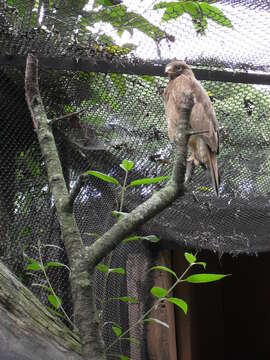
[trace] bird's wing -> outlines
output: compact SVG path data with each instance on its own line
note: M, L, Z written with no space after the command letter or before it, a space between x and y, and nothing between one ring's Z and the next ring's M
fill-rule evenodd
M218 153L219 146L219 142L218 123L216 119L215 113L210 99L208 95L204 89L197 80L194 79L192 86L193 86L193 92L195 95L195 100L194 105L191 112L190 121L191 128L195 131L207 131L203 134L201 136L212 152Z
M170 81L167 86L165 90L164 98L165 104L165 112L166 118L168 125L168 133L170 140L173 140L176 134L176 130L179 119L179 107L181 103L181 98L186 90L190 90L192 86L192 82L190 78L184 75L180 75L175 79Z
M179 119L179 107L183 93L190 89L194 95L194 105L191 112L190 121L190 125L193 130L198 132L202 131L206 131L206 133L201 135L204 140L211 150L212 151L218 153L219 143L218 128L218 124L210 98L204 89L195 78L191 78L182 74L175 79L169 82L165 90L165 111L168 124L168 133L171 140L175 137L177 124Z
M216 192L218 195L219 177L216 156L219 147L218 124L212 104L206 92L197 80L193 77L186 76L182 74L168 83L165 92L165 111L168 124L168 131L169 137L172 141L176 134L176 130L179 119L180 106L181 102L181 98L186 91L191 91L194 95L194 104L191 111L190 120L190 125L194 132L206 132L200 135L190 136L189 145L193 151L196 158L203 164L204 164L210 173L213 185Z

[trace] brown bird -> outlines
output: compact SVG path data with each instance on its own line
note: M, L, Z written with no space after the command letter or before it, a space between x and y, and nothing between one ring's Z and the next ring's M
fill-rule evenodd
M211 101L207 93L200 83L196 79L192 71L185 62L180 60L171 62L166 66L165 70L170 80L165 90L164 96L165 98L165 112L168 125L168 133L170 140L174 140L176 134L176 130L179 119L179 107L181 103L181 97L184 91L190 90L194 97L194 104L191 111L190 118L190 127L195 134L190 136L188 145L192 155L188 158L186 177L187 182L191 174L191 170L194 165L201 164L206 170L217 196L219 189L219 174L216 156L219 150L219 141L218 124Z

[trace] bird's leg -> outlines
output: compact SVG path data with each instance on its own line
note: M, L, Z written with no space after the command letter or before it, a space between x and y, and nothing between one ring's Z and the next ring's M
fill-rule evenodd
M215 176L211 173L211 169L207 166L205 164L201 164L202 168L203 168L206 175L207 179L209 183L209 184L213 184L213 176Z
M186 168L185 179L185 183L188 183L190 180L193 173L195 167L194 164L193 160L187 160Z
M198 162L194 155L193 151L192 154L187 160L186 168L185 179L185 183L188 183L190 181L191 177L193 174L195 166L198 165Z

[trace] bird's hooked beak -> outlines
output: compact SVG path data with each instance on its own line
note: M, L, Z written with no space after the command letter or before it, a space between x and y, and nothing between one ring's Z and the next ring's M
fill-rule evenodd
M165 73L168 74L172 73L172 66L173 65L169 64L165 67Z

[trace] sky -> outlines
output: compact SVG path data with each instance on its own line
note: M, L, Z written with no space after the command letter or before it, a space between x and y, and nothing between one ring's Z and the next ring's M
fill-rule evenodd
M253 9L248 9L242 6L233 7L229 5L219 4L213 4L220 8L233 24L233 30L219 25L208 19L208 29L205 36L197 35L193 27L190 16L185 14L175 20L167 22L162 22L161 19L164 10L152 10L154 4L162 0L144 0L140 1L124 0L123 3L127 6L129 10L134 11L142 15L147 19L164 30L168 33L174 35L176 39L174 43L162 40L159 49L160 51L158 56L157 47L154 41L136 29L132 37L126 30L120 38L110 24L99 24L95 25L95 31L103 32L111 35L119 45L126 43L132 43L138 45L135 54L140 57L146 59L170 59L174 58L189 59L200 57L213 57L221 60L237 62L238 61L268 66L270 71L270 30L269 26L270 22L270 12L263 10L257 11ZM92 7L93 0L90 0L88 7Z

